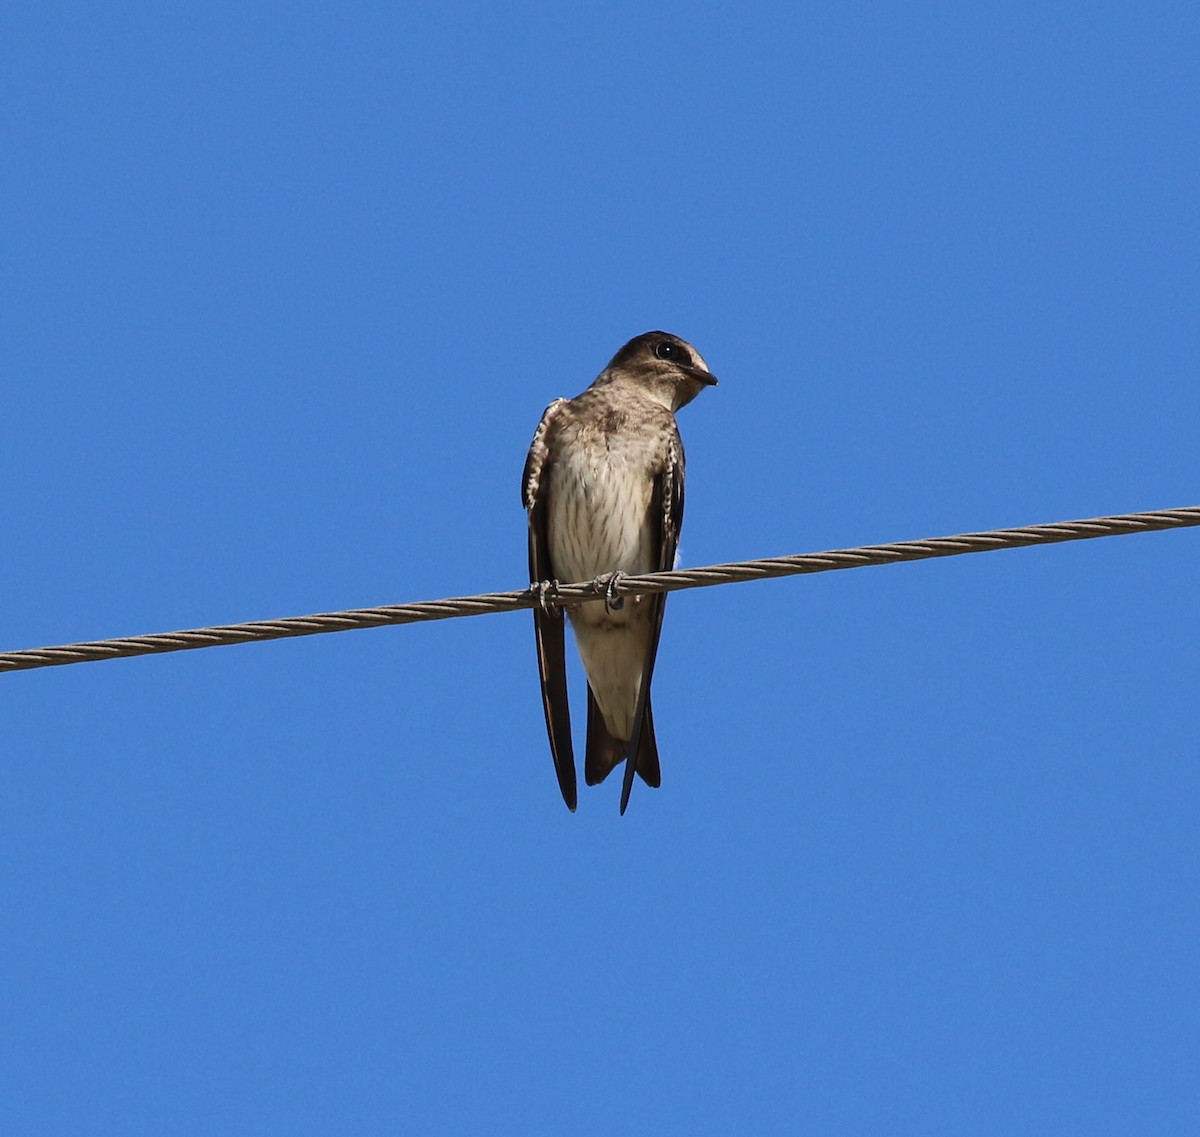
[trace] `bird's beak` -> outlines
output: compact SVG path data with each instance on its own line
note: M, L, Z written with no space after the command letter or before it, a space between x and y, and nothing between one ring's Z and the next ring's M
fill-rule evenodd
M690 377L703 384L713 386L718 385L717 377L710 372L700 368L690 368L686 368L687 373Z

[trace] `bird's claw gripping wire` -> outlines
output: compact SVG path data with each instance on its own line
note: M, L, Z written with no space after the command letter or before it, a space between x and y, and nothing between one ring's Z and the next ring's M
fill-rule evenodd
M546 616L555 616L562 609L557 600L559 585L558 580L545 580L531 583L530 590L535 594L538 605ZM547 599L551 595L556 599Z
M624 597L620 596L617 591L620 582L627 574L619 570L604 574L595 578L593 585L603 596L605 609L607 613L619 610L624 606Z

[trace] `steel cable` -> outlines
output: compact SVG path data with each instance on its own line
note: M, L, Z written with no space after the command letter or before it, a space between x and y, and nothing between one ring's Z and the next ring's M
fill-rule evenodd
M634 576L622 576L612 587L617 596L653 593L998 550L1195 526L1200 526L1200 506L1110 516L738 562ZM529 609L544 601L536 587L519 590L260 621L0 653L0 671L14 671L301 636ZM562 605L598 601L605 595L604 580L555 586L545 600Z

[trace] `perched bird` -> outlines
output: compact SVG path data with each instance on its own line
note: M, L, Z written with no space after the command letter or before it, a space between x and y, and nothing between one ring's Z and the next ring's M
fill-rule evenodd
M620 575L673 569L682 520L684 497L684 453L674 413L716 380L695 348L672 334L654 330L625 343L587 390L573 399L556 399L546 410L535 433L525 464L522 497L529 516L530 580L545 593L556 583L574 583L606 576L610 586L606 600L567 606L588 684L585 778L588 785L599 783L624 759L626 766L619 811L625 813L635 770L649 786L658 787L661 779L649 693L666 594L618 598L611 588ZM563 799L573 812L577 803L576 776L570 729L562 610L547 602L533 609L543 703L552 755Z

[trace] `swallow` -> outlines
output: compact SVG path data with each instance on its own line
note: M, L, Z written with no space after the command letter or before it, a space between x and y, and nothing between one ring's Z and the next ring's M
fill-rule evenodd
M674 413L718 381L694 347L670 333L651 331L626 342L586 390L572 399L557 398L544 412L529 449L522 481L522 502L528 513L530 581L545 599L555 584L607 579L605 600L565 606L587 679L586 783L599 784L622 762L626 764L619 811L626 811L635 772L652 788L661 785L661 774L650 700L650 686L662 624L666 594L619 597L614 593L618 577L673 569L683 519L685 455ZM551 752L563 800L572 812L577 808L577 789L567 690L563 609L544 602L533 610L540 683Z

